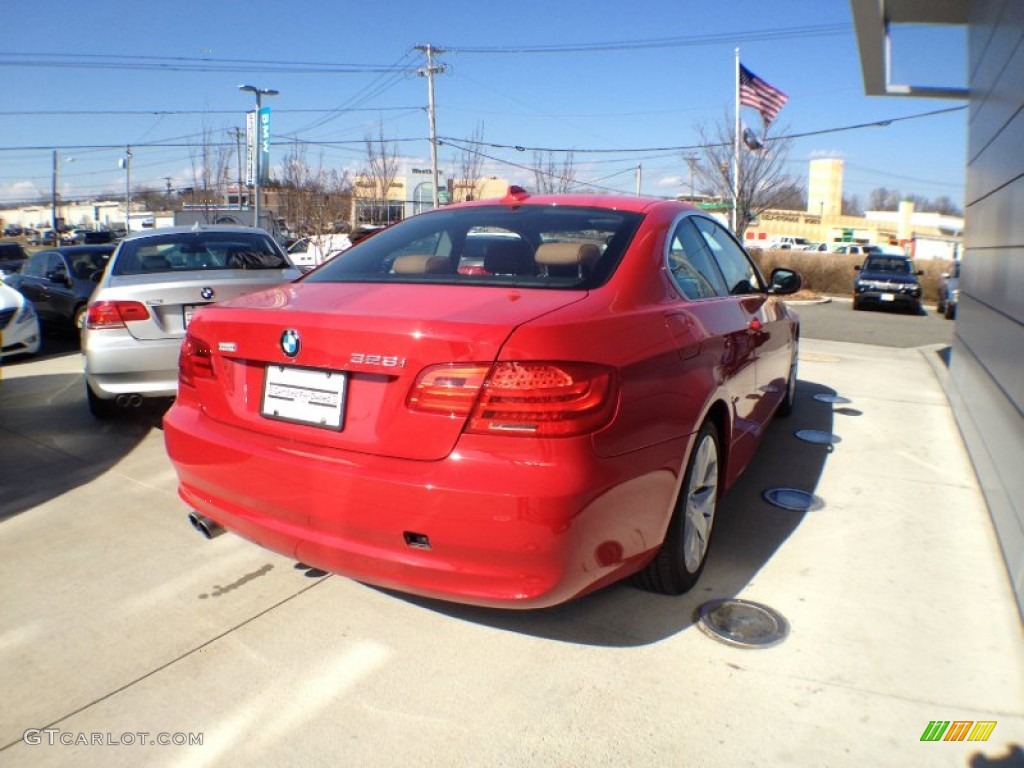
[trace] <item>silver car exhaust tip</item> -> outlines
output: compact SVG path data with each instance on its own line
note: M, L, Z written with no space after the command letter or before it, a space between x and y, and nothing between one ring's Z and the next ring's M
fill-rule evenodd
M212 539L224 533L226 529L215 521L196 512L192 512L187 516L192 527L208 539Z
M130 394L121 394L116 397L115 401L118 407L123 408L137 408L141 406L143 399L141 395L136 393Z

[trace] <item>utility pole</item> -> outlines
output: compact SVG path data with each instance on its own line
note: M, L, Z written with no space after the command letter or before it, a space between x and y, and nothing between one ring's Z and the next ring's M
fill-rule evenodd
M126 175L126 213L125 230L130 233L130 205L131 201L130 184L131 164L132 154L130 145L126 145L125 165Z
M242 166L241 143L241 137L242 133L241 129L236 126L233 130L236 141L236 151L238 175L237 192L238 210L242 210L242 191L243 185Z
M57 203L58 187L58 151L54 149L52 155L53 170L52 171L52 227L55 234L58 230L58 207ZM55 245L59 245L59 237L55 243Z
M435 66L433 55L446 53L443 49L438 49L428 44L424 46L417 46L416 50L424 52L426 56L426 67L421 68L417 71L419 75L427 77L428 87L429 138L431 146L431 154L433 189L432 202L435 209L439 207L439 176L437 150L434 87L434 80L433 76L444 72L447 68L443 64Z
M690 203L693 204L695 195L694 177L695 167L698 157L695 153L689 153L683 157L689 166L690 180Z
M171 202L172 186L171 182L173 178L169 176L164 178L166 183L165 202L167 209L171 210L172 208Z
M636 170L636 197L641 195L642 169L642 164L638 164Z

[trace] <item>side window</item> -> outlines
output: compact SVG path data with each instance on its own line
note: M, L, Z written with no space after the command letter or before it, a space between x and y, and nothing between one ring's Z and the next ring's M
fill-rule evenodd
M715 221L701 217L693 217L693 220L711 251L726 280L729 295L739 295L757 292L764 290L763 282L754 265L746 254L725 229Z
M24 275L39 278L44 278L46 274L46 270L48 259L48 253L43 252L32 255L24 266L22 271Z
M669 242L668 267L673 280L685 297L692 300L728 295L725 281L714 261L707 244L688 218L684 218L677 225Z
M67 266L60 254L56 253L50 253L46 268L47 276L62 274L66 276L67 274Z

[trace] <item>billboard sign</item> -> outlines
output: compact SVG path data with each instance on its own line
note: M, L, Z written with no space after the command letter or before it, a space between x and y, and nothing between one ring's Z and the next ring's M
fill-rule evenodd
M262 107L259 111L259 150L260 154L259 161L260 183L263 184L269 181L270 157L270 107Z
M245 181L246 185L250 187L254 186L255 172L256 124L256 111L251 111L246 113L246 155L245 168L246 166Z

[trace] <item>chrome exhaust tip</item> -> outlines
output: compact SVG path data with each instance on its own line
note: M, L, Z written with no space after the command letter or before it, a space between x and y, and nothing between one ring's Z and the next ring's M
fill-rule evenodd
M191 512L188 516L189 521L193 528L200 533L207 539L212 539L224 533L226 529L215 521L196 512Z

